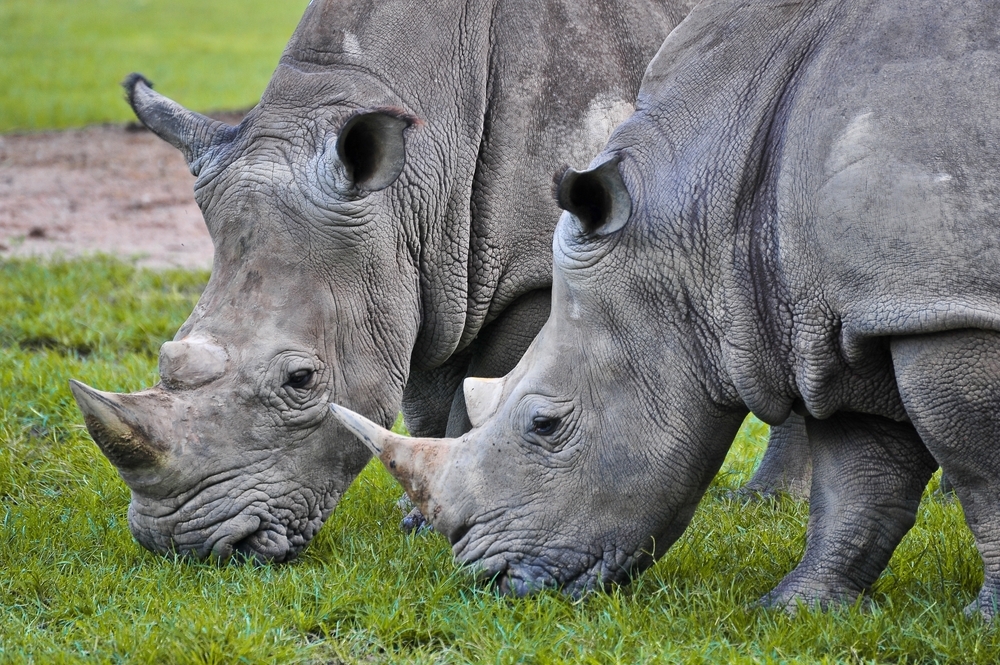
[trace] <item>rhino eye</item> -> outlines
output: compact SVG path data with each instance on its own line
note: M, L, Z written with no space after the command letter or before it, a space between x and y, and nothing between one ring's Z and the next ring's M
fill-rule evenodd
M293 389L301 389L306 387L310 382L314 374L314 371L310 369L301 369L293 372L289 375L285 385L286 386Z
M532 420L532 425L531 432L541 436L548 436L554 433L557 429L561 421L559 418L550 418L542 416L535 416Z

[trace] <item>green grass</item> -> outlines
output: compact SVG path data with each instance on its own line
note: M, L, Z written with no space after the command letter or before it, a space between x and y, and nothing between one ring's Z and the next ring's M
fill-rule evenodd
M482 589L452 563L448 546L439 535L407 536L398 531L397 486L377 464L368 466L313 544L293 564L264 567L175 561L148 553L132 541L126 522L128 490L90 441L67 388L68 378L78 378L106 390L135 390L156 381L156 350L188 315L207 274L141 272L108 259L62 263L0 262L0 662L73 663L337 663L522 663L914 662L995 663L1000 653L999 632L960 615L982 581L979 560L957 503L929 493L921 506L917 527L908 535L866 604L825 613L804 611L794 618L750 605L792 568L802 551L807 507L790 500L743 505L726 497L746 480L761 449L766 427L750 422L687 532L667 555L629 587L573 601L550 592L524 600L509 600Z
M166 3L149 0L0 0L0 132L23 129L65 128L99 122L132 120L119 83L130 71L144 72L164 94L196 110L249 108L257 102L308 0L172 0Z

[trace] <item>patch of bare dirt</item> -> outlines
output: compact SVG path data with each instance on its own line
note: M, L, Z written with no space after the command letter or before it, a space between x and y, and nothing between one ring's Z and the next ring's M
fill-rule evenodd
M132 125L104 125L65 131L0 135L0 257L61 255L70 257L103 252L149 267L211 268L213 245L193 196L193 179L180 152L145 129ZM240 114L225 114L224 121L237 122Z

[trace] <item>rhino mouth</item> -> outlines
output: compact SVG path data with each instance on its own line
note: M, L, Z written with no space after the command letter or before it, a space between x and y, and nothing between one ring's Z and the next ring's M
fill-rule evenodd
M545 564L521 562L503 564L499 567L489 568L479 568L478 578L487 586L502 595L520 598L551 590L556 590L573 598L579 598L590 592L605 587L601 582L600 565L585 569L573 571L565 569L554 569Z
M604 590L617 585L627 584L635 574L652 564L652 559L646 552L627 554L627 548L594 546L589 552L569 546L549 543L536 548L524 542L526 552L516 549L517 538L507 535L502 539L490 536L474 538L472 534L478 525L471 528L463 530L462 538L453 545L453 554L457 563L470 569L479 583L495 590L501 595L524 597L548 590L557 590L564 594L577 599L593 591Z
M129 526L135 539L145 548L157 554L179 556L200 560L211 559L221 564L232 563L248 563L267 564L288 562L296 558L316 535L338 502L340 494L334 491L318 501L307 501L301 496L284 507L255 504L247 505L218 521L211 520L211 509L205 505L195 513L206 511L210 514L192 520L190 515L181 516L180 511L154 517L145 512L143 502L134 496L129 512Z
M282 563L293 560L303 551L323 522L321 520L309 534L294 534L290 537L285 526L280 523L273 523L265 524L234 544L232 558L238 561L251 561L259 564Z
M230 520L217 530L211 539L207 541L203 550L208 552L208 556L222 562L227 562L233 559L253 558L254 551L250 545L250 539L260 530L261 520L259 516L242 514Z
M255 515L241 515L229 521L204 548L209 552L208 557L223 563L255 563L259 564L282 563L294 559L305 546L305 542L296 547L288 537L284 524L268 522Z
M554 577L548 574L534 575L522 569L512 567L501 571L493 575L487 584L502 595L520 598L539 593L548 589L562 589Z
M493 553L480 559L455 557L459 563L470 568L479 583L503 595L521 598L549 590L557 590L573 598L579 598L592 591L602 588L627 576L626 571L609 569L602 557L597 557L576 552L562 552L539 556L531 556L508 551ZM565 560L560 559L559 554L565 554Z

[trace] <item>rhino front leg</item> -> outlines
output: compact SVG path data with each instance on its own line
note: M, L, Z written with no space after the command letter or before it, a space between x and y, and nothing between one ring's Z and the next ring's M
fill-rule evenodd
M751 480L740 490L740 494L746 496L774 496L782 493L786 493L798 499L809 499L812 470L812 462L804 417L792 412L783 424L772 426L766 451Z
M1000 446L1000 334L982 330L964 330L916 337L893 339L891 349L898 386L907 412L927 446L939 461L961 503L984 565L984 582L977 597L965 610L967 615L978 613L986 620L992 620L1000 610Z
M872 585L887 564L896 546L913 524L923 489L937 465L921 441L912 425L870 415L842 413L825 420L806 419L813 467L806 549L802 562L760 601L765 605L794 611L798 604L825 607L832 603L851 602Z

